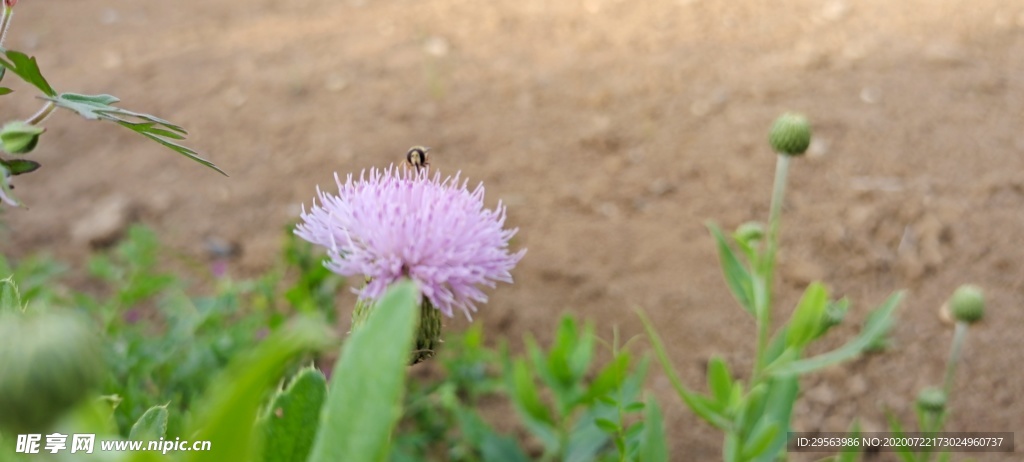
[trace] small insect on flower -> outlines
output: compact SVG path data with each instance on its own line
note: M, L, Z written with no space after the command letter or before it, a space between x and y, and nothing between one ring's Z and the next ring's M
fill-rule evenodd
M406 162L407 166L414 168L417 173L421 170L429 167L429 155L428 155L430 148L422 146L414 146L409 149L406 155Z

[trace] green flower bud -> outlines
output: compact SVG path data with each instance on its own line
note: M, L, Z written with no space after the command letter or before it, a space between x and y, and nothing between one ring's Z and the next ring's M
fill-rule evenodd
M808 120L803 115L792 113L786 113L779 117L775 122L770 132L769 139L770 145L777 153L792 156L801 155L808 149L811 139L811 129Z
M920 391L918 395L916 403L919 410L923 412L940 413L944 411L947 399L946 394L941 388L935 387L928 387Z
M0 363L4 366L0 377L0 428L15 433L38 433L46 431L53 422L89 395L105 376L100 340L92 331L89 322L70 312L41 314L7 314L0 316Z
M734 233L734 238L738 241L750 245L754 245L764 237L765 233L764 227L760 222L747 222L739 226Z
M980 287L969 284L961 286L954 292L949 301L949 306L952 313L956 320L970 324L972 324L982 319L984 314L985 304L983 292Z
M6 123L0 131L0 144L5 152L12 154L24 154L32 151L36 146L40 136L45 130L44 128L30 125L20 121Z

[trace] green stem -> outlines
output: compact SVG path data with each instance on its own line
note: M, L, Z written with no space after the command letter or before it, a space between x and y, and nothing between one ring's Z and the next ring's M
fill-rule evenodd
M964 322L958 321L955 325L954 335L950 355L946 367L943 389L945 393L947 402L947 407L950 400L953 384L953 377L966 337L968 329L968 325Z
M49 101L35 114L25 121L26 124L33 125L38 125L41 123L53 113L57 106L53 101Z
M757 348L753 380L758 380L766 362L765 357L770 329L775 260L778 247L781 219L782 206L784 201L790 159L788 155L778 154L769 215L769 224L764 257L759 262L758 274L764 286L764 296L759 299L755 296L756 305L755 310L758 325Z
M0 18L0 48L2 48L5 37L7 32L10 25L13 14L13 9L4 2L2 14Z

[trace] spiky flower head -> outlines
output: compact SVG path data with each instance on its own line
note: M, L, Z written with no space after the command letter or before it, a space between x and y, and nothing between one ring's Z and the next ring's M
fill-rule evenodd
M982 319L984 315L985 305L984 295L981 288L972 284L965 284L956 289L949 301L950 308L956 320L970 324L972 324Z
M769 142L774 151L780 154L792 156L797 156L801 155L808 149L811 139L811 130L810 125L806 117L800 114L792 113L785 113L775 120L769 135Z
M922 411L926 412L939 413L945 409L947 398L945 391L937 387L928 387L921 390L918 395L916 402L917 407Z
M484 208L484 189L482 183L472 190L467 189L468 180L460 180L460 173L442 180L439 172L430 177L427 170L417 171L392 167L363 171L357 180L350 174L344 184L334 175L340 191L335 195L318 190L319 201L307 212L304 207L296 233L299 237L328 249L328 269L347 277L365 277L368 282L363 288L354 289L362 301L378 299L389 285L406 276L418 283L422 296L441 312L450 317L455 309L461 310L469 319L477 304L488 300L480 286L494 287L498 281L512 283L511 270L525 254L525 250L511 253L507 244L518 229L504 229L505 208L500 201L494 210Z

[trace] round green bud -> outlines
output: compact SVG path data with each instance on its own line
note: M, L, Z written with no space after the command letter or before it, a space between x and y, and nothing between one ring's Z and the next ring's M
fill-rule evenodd
M916 403L919 410L923 412L940 413L944 411L947 399L946 394L941 388L935 387L928 387L919 392Z
M769 142L774 151L780 154L794 156L801 155L808 149L811 139L811 129L807 118L802 115L793 113L785 113L775 121L769 135Z
M92 332L91 323L71 313L47 314L8 314L0 316L0 362L3 366L3 372L0 376L0 429L16 433L38 433L46 431L54 421L88 396L104 377L101 340Z
M954 318L958 321L972 324L982 319L984 315L985 304L983 292L980 287L970 284L966 284L961 286L954 292L949 301L949 306Z

